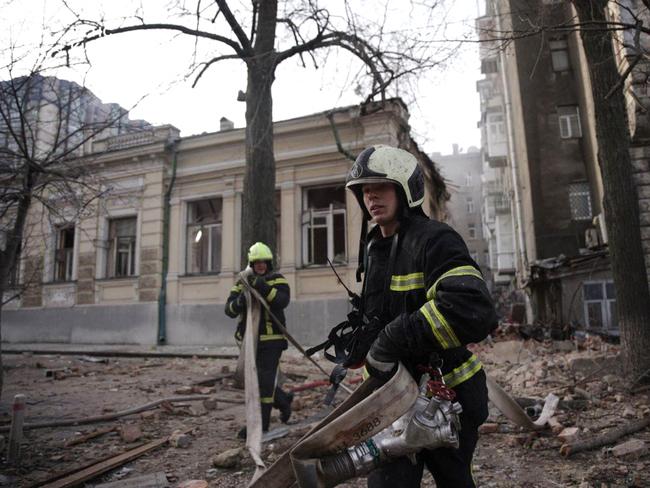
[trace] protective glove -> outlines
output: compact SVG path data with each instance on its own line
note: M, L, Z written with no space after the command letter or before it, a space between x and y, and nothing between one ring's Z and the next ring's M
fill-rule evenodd
M248 283L254 288L256 289L261 285L259 284L265 281L263 277L262 277L258 275L255 274L248 276Z
M236 300L236 306L239 311L242 311L246 309L247 305L245 294L242 291L242 294L241 292Z
M261 276L257 275L252 275L247 278L250 286L257 290L264 299L271 291L271 287L267 284L265 279Z
M366 358L366 369L370 375L386 382L393 375L397 368L397 362L399 358L399 351L397 346L391 339L386 329L391 325L389 323L379 334L371 346Z

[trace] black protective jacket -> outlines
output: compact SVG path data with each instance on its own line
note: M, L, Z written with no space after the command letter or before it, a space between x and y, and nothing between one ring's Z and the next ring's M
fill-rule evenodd
M400 349L400 359L417 378L416 366L428 364L431 353L435 352L442 361L441 368L447 385L454 388L469 380L481 370L481 362L464 346L483 340L497 326L497 317L490 295L478 266L470 257L466 246L459 234L446 224L418 215L411 215L401 221L398 240L392 272L388 268L393 237L382 237L378 226L370 232L363 292L364 313L368 318L379 317L379 323L400 322L401 336L397 343Z
M286 322L284 310L288 305L290 300L290 290L287 280L279 273L272 271L263 276L264 282L258 286L258 291L269 305L274 316L286 327ZM260 317L258 350L272 348L287 349L287 340L270 316L266 308L262 307L262 312ZM231 290L225 306L225 312L229 317L238 318L238 323L235 338L239 344L243 339L246 325L246 306L240 307L238 298L243 292L243 285L238 282Z

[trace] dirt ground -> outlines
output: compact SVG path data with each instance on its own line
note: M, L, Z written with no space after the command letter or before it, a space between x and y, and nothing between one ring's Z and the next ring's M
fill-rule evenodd
M255 468L244 449L232 468L214 467L213 457L229 449L243 448L244 444L235 434L244 423L243 391L234 389L229 378L221 379L213 386L196 386L199 382L235 369L235 360L196 358L106 358L106 362L89 362L85 356L26 354L4 355L5 388L0 405L0 428L6 445L12 398L18 393L27 395L26 422L39 422L110 414L169 397L204 394L217 399L216 405L199 401L164 404L150 410L111 421L77 426L26 430L20 467L9 467L3 459L0 465L0 486L33 487L57 474L170 435L177 430L192 429L187 447L163 445L134 460L85 483L87 487L145 475L163 472L172 488L190 480L205 480L209 487L245 487ZM646 428L600 448L566 457L559 454L564 434L587 438L650 415L649 390L632 394L615 370L616 347L592 338L580 345L570 342L543 343L503 340L474 347L488 372L514 396L527 399L532 413L548 393L553 392L563 400L555 416L556 427L534 435L520 432L493 407L478 446L474 464L475 477L480 487L650 487L650 429ZM288 435L264 444L264 460L270 463L307 431L309 422L321 410L326 386L296 392L294 413ZM286 376L285 389L290 389L322 378L316 369L289 351L283 356L282 369ZM115 430L78 444L65 446L75 436L114 426ZM614 447L632 439L646 443L629 455L623 455ZM348 487L366 486L362 478L342 485ZM421 486L436 486L428 474ZM272 428L281 427L274 412ZM561 429L575 427L577 431L560 433ZM329 370L331 365L321 362Z

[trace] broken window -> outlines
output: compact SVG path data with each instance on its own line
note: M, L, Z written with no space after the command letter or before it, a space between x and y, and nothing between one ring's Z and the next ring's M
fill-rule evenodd
M323 186L304 189L303 194L302 229L302 246L303 262L304 266L315 265L326 265L328 257L334 264L342 264L347 262L346 236L346 216L345 189L342 184L338 185Z
M588 329L609 330L618 329L615 293L613 281L595 281L584 283L583 288L583 293L585 322Z
M107 267L107 276L111 278L116 277L125 277L135 275L136 233L137 217L130 217L126 218L112 219L109 222L108 252Z
M582 137L580 117L579 113L578 106L573 105L571 106L561 106L557 108L558 112L560 132L560 137L563 139L578 138Z
M75 229L75 226L59 227L55 236L56 240L55 244L54 265L54 281L72 281L73 277L73 256Z
M220 271L221 257L222 229L222 200L218 198L212 198L188 203L187 228L186 234L187 244L187 273L194 274L216 272Z
M570 183L569 187L569 200L572 220L577 221L585 221L583 220L591 221L593 216L592 214L590 188L588 182L583 182Z

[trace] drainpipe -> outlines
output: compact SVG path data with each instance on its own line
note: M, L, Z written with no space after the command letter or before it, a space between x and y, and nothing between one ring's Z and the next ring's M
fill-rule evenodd
M163 237L161 283L158 301L158 326L157 343L160 345L165 344L167 339L166 322L166 303L167 277L169 265L169 233L171 205L170 201L176 177L179 139L174 139L167 142L165 150L171 153L172 157L172 169L171 178L164 195L163 222Z
M503 88L504 103L506 115L506 121L508 133L507 141L508 145L508 157L511 169L511 175L513 186L513 196L515 211L516 233L518 240L519 257L518 260L523 268L522 272L522 277L527 276L527 270L528 264L526 248L525 230L523 223L521 205L521 198L519 186L519 177L514 145L514 138L515 136L512 115L512 108L510 96L510 86L507 74L505 72L506 61L505 48L500 48L499 53L500 63L502 67L502 72L501 76ZM533 314L531 305L528 294L524 294L526 307L526 311L528 322L532 323ZM501 21L499 7L499 3L495 2L495 11L497 31L501 32Z

